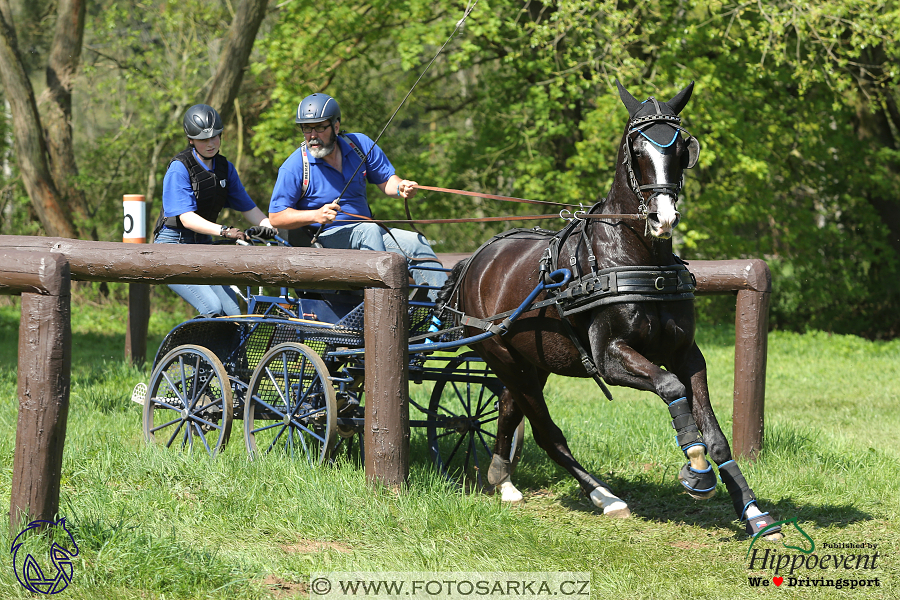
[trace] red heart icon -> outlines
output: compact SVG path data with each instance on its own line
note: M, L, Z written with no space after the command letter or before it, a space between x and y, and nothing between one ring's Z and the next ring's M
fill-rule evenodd
M780 586L783 582L783 577L773 577L773 582L775 585L776 586Z

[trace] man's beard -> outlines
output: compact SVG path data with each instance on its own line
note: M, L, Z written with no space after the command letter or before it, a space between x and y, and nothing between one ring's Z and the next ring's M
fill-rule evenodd
M331 133L331 138L329 143L325 143L323 139L316 139L310 140L307 144L310 154L314 157L318 159L324 158L332 153L335 147L336 139L333 129L328 129Z

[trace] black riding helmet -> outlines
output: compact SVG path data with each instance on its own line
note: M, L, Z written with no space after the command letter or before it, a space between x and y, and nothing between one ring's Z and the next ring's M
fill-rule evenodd
M339 105L336 100L327 94L319 93L314 93L303 99L298 105L295 122L297 124L314 123L329 120L334 124L339 119L341 114Z
M184 116L183 125L186 136L191 139L200 140L212 138L222 133L224 128L220 116L216 110L205 104L197 104L188 109Z

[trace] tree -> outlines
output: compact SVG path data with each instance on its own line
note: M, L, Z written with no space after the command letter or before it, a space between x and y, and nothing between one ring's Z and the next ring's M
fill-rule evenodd
M50 62L47 69L48 101L51 107L48 119L47 139L44 138L42 123L34 93L18 48L12 17L13 13L7 1L0 5L0 77L12 113L17 161L22 175L24 184L42 224L50 236L77 237L77 230L71 217L73 210L83 213L83 202L72 185L71 176L75 174L70 122L72 78L79 60L84 23L85 8L83 0L61 0L58 6L57 22Z
M118 186L109 185L118 173L144 172L148 199L155 195L159 162L178 135L181 115L189 105L203 101L215 105L226 119L231 114L259 27L266 13L267 0L242 0L231 20L229 32L212 78L203 71L215 69L209 64L221 44L223 7L211 8L208 3L167 1L149 12L146 6L122 6L112 3L92 7L87 79L94 85L87 114L101 130L109 129L109 101L123 113L125 126L110 130L112 142L86 143L77 139L72 130L72 96L80 64L86 20L85 0L60 0L56 7L52 40L46 62L46 87L37 102L17 43L12 21L14 12L6 0L0 4L0 74L11 109L16 143L16 157L26 191L47 235L96 238L114 224L117 229L119 205L108 201ZM123 167L134 158L133 144L149 141L149 165ZM114 71L98 68L98 59L114 63ZM103 98L103 90L117 89L113 98ZM76 156L91 167L81 173ZM43 23L43 15L29 15L34 23ZM44 29L44 25L34 25L28 32ZM135 121L151 127L134 128ZM26 3L22 5L32 10L38 5ZM117 87L122 74L127 83ZM176 51L173 43L184 42ZM129 90L138 94L122 97Z

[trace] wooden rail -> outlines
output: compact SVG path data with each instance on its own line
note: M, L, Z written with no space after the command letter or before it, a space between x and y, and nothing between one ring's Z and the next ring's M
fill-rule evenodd
M768 316L771 292L771 276L767 264L758 258L745 260L689 261L688 268L697 278L697 293L701 295L724 294L736 294L734 397L733 402L732 449L735 456L753 459L762 448L764 431L764 411L767 352ZM461 260L468 258L469 254L449 254L437 254L443 265L450 268Z
M146 245L21 236L0 236L0 251L10 255L0 260L0 292L23 295L19 353L20 419L16 443L16 461L22 453L25 463L16 462L11 501L11 527L15 528L25 516L50 520L58 509L60 466L65 434L70 370L69 271L73 280L141 283L248 284L325 289L365 289L365 317L366 474L369 481L397 487L407 484L409 466L408 341L408 274L405 260L395 253L346 250L159 244ZM28 389L47 385L49 400L36 403ZM45 306L56 302L58 319L49 319L50 309ZM69 265L62 284L53 273L66 271L61 265ZM56 428L46 429L51 417Z

